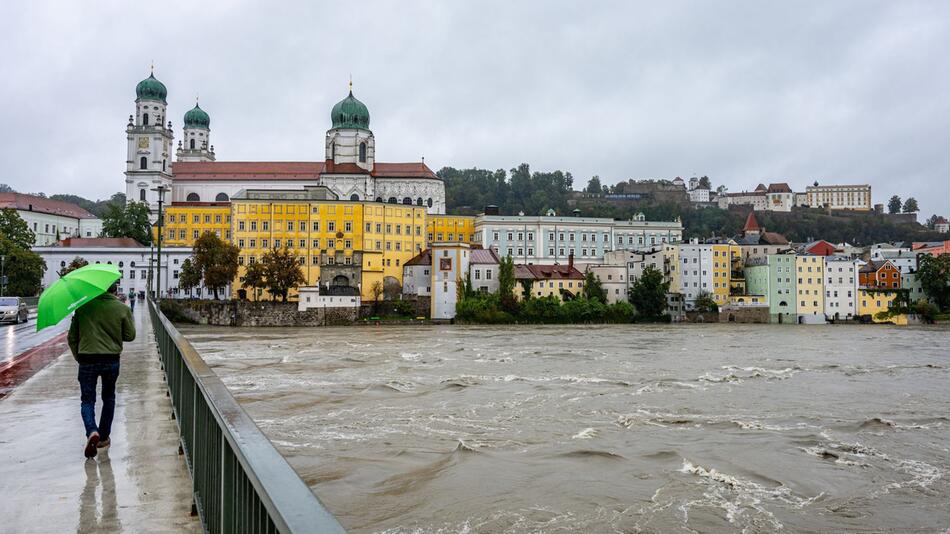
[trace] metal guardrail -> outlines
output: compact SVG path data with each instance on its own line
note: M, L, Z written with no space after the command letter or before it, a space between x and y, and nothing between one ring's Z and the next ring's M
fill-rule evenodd
M264 435L194 348L160 311L150 299L148 304L154 332L179 428L181 446L193 483L194 504L206 533L301 533L305 532L344 533L344 529Z

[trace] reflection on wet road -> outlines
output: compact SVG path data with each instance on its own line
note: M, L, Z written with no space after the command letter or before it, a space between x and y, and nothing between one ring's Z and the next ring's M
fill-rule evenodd
M71 318L67 318L57 325L46 328L40 332L36 332L36 320L34 312L27 323L17 324L0 324L0 366L22 353L42 343L47 341L68 330Z
M930 327L695 325L691 326L579 326L244 329L189 327L182 329L298 472L347 528L359 532L505 532L564 531L596 532L843 531L945 531L950 525L950 386L950 330Z

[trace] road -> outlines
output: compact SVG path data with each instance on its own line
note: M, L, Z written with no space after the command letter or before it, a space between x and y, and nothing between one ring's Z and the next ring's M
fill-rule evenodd
M70 319L65 319L55 326L46 328L40 332L36 332L36 315L33 311L28 322L21 324L0 324L0 368L5 367L12 359L28 350L54 338L68 330Z

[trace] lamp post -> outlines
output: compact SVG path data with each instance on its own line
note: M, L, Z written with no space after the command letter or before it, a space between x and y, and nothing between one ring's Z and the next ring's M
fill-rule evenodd
M153 189L158 195L158 213L157 226L158 224L157 255L156 294L156 302L161 301L161 293L162 289L161 278L162 263L161 258L161 249L163 234L163 215L162 208L164 200L164 193L169 190L165 185L160 185Z
M0 296L5 296L5 291L7 283L5 272L5 255L0 255Z

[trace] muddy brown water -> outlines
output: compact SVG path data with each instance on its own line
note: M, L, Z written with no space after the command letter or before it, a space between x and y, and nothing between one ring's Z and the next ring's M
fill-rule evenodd
M655 326L386 327L376 328L256 329L184 326L183 331L273 442L347 529L356 532L592 532L827 531L946 531L950 524L950 332L946 328L864 326L663 325Z

